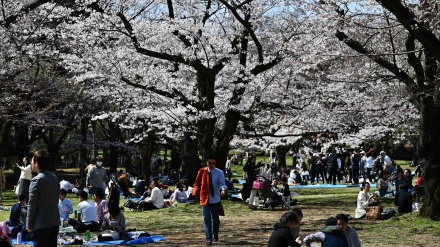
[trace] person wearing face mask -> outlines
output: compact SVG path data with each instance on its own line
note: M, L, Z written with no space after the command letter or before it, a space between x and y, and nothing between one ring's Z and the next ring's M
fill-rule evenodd
M107 174L105 168L102 167L102 158L97 156L96 161L96 166L91 167L88 172L87 175L86 180L86 184L89 189L89 193L91 194L95 194L97 190L98 191L102 191L102 195L105 195L105 188L103 188L103 185L105 181L106 183L108 179Z

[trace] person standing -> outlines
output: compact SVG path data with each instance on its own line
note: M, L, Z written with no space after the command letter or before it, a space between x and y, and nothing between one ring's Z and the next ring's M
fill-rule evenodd
M228 180L231 181L232 175L232 162L230 156L227 156L227 159L225 167L225 172L228 176Z
M29 198L29 188L32 177L32 170L31 163L29 163L29 161L28 157L23 157L22 163L23 161L24 166L20 166L17 162L15 166L21 170L21 172L18 184L17 196L24 194Z
M1 185L0 190L0 206L3 205L2 202L2 193L5 188L5 184L6 182L4 173L3 168L0 164L0 187Z
M360 153L358 148L355 148L354 152L351 158L352 166L352 180L355 185L359 184L359 174L361 159Z
M247 162L243 168L247 175L246 182L247 184L251 189L249 200L249 208L253 209L257 209L257 208L254 204L253 206L255 195L256 197L257 191L257 190L252 188L253 184L253 183L257 178L257 174L256 169L260 168L260 167L264 166L264 163L259 162L258 164L254 164L256 163L256 157L253 155L249 156L249 157Z
M220 224L219 214L221 205L220 198L224 196L227 188L223 171L215 167L216 165L216 159L214 155L211 154L207 156L206 163L208 167L201 168L198 172L195 182L193 192L194 197L200 198L200 204L203 210L204 226L206 238L206 244L211 246L213 241L216 242L220 239L218 235Z
M97 156L96 161L96 166L92 166L88 171L86 180L86 184L89 189L89 193L92 194L96 193L96 191L100 190L104 196L105 194L105 189L103 186L105 181L106 183L108 179L106 171L102 166L102 158Z
M45 151L37 151L33 154L32 163L32 170L38 174L31 181L29 189L29 199L27 216L26 220L27 232L33 233L34 247L56 247L60 221L60 216L58 208L59 194L59 180L55 175L47 170L49 163L49 154Z

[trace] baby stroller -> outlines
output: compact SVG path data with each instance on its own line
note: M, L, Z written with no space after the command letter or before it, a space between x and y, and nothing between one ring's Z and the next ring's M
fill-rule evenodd
M263 189L259 191L263 198L264 199L263 208L266 208L272 211L275 207L284 205L283 204L282 197L275 191L271 184L271 181L263 177L258 177L263 183Z
M270 180L266 179L263 177L259 177L259 179L263 181L263 189L258 192L263 196L264 200L263 207L264 208L271 210L278 206L283 206L283 202L282 197L272 186ZM292 197L291 196L290 205L290 206L294 206L296 205L298 201L296 199L292 199Z

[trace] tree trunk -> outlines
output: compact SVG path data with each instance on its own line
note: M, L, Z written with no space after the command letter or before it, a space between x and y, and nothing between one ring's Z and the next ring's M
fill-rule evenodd
M281 168L285 167L287 165L286 160L286 155L289 151L290 150L290 146L277 146L276 149L277 155L279 160L278 162L278 166Z
M115 172L117 171L118 159L118 148L113 145L110 145L109 161L108 159L110 170L111 172Z
M157 141L154 135L154 134L149 133L147 138L143 140L142 144L141 142L142 162L141 173L148 178L150 177L151 173L151 161L154 153L158 145L157 146Z
M240 113L233 110L229 110L225 116L225 120L223 128L220 135L217 140L216 153L217 163L216 167L224 171L228 154L229 153L230 143L237 129L240 117Z
M182 159L182 169L183 175L185 175L192 185L195 181L195 178L199 169L200 169L201 165L201 161L198 155L198 142L196 138L192 138L192 134L188 132L187 131L184 135L184 139Z
M29 126L26 124L22 123L18 123L14 126L15 128L15 148L14 148L16 156L18 156L19 162L21 162L22 158L25 156L29 156L30 149L29 136L29 129L28 131Z
M422 177L425 190L425 198L420 213L421 216L430 218L439 222L440 218L440 162L438 156L438 150L440 150L440 135L438 125L440 122L440 107L433 106L435 102L425 99L421 115L421 132L418 146L417 155L419 159L419 164L423 167Z
M82 160L88 163L90 163L90 160L93 158L88 156L87 142L88 138L87 139L88 129L89 119L85 118L82 118L81 120L80 131L81 139L80 156L79 160L81 161Z

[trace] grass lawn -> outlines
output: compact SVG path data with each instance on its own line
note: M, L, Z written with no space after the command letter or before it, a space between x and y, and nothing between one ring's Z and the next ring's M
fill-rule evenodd
M146 231L152 235L162 235L167 241L146 245L150 246L204 246L204 237L203 221L201 207L197 204L178 204L177 207L151 211L138 212L124 211L125 217L130 223L129 228ZM410 214L395 217L384 221L351 220L350 225L357 230L363 246L440 246L440 223L421 218L414 214ZM284 212L279 207L272 211L260 209L255 211L248 208L246 204L241 202L230 202L224 199L223 204L227 216L221 217L220 241L213 245L222 246L266 246L274 224ZM356 206L356 199L360 188L339 188L335 189L291 189L300 195L295 197L299 202L297 206L304 212L304 219L300 227L302 236L313 233L323 227L325 219L338 213L345 213L353 216ZM17 200L15 195L10 188L3 193L3 204L7 207L11 207ZM381 198L381 205L385 207L393 207L393 198ZM80 200L70 193L67 197L72 200L75 209ZM9 218L10 211L0 211L0 219L5 220ZM242 175L242 167L238 166L233 169L237 174L235 178L239 179ZM408 163L401 163L404 167ZM125 201L121 198L121 205Z

